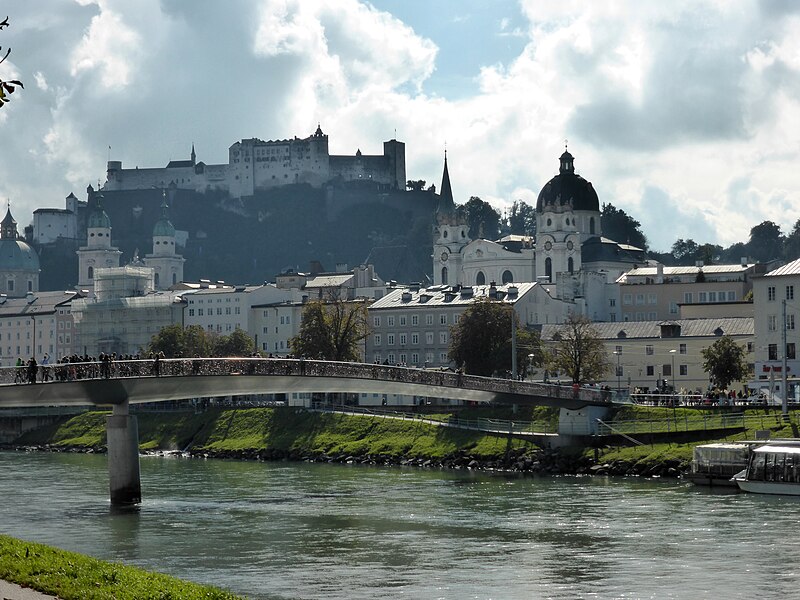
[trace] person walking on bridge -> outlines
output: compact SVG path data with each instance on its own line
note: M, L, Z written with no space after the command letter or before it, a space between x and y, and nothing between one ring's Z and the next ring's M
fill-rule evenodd
M34 384L37 382L38 365L36 359L32 356L27 363L27 370L28 382Z

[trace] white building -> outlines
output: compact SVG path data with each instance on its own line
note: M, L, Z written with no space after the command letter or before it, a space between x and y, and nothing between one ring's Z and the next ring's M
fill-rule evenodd
M90 184L87 189L90 212L87 221L87 245L79 248L77 252L79 265L78 274L78 289L87 290L91 293L94 288L95 270L100 269L119 268L122 251L111 245L111 221L102 206L102 195L95 192Z
M15 365L18 357L25 361L33 356L40 364L47 353L52 361L74 352L73 344L74 330L70 303L80 295L75 291L53 291L51 292L32 292L22 298L10 298L0 295L0 365L7 367Z
M80 200L71 192L66 198L66 209L48 208L39 208L33 212L33 241L40 245L55 243L58 239L73 240L78 240L78 211L85 207L86 203Z
M773 270L763 276L753 278L753 296L756 346L753 387L770 388L780 399L785 395L782 389L783 369L785 360L789 398L796 400L800 397L800 387L797 382L800 371L800 357L798 357L798 327L800 327L800 258L788 264Z
M562 323L574 309L574 305L552 297L544 285L530 282L514 284L452 287L442 285L423 288L416 286L394 289L368 307L372 333L366 341L366 358L368 362L409 365L413 367L434 366L451 366L448 354L450 342L450 328L457 323L466 309L478 299L487 299L511 305L519 317L519 324L525 327L533 327L548 323Z

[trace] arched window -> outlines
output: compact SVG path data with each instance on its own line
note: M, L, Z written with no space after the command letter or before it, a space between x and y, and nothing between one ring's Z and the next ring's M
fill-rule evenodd
M551 283L552 281L552 259L548 256L545 261L545 274L549 279Z
M486 281L484 273L480 270L477 274L476 279L476 285L485 285Z
M441 283L445 285L449 284L448 283L448 271L447 267L443 267L441 271Z
M591 217L590 220L589 224L590 234L595 234L595 222L594 217Z
M156 287L158 287L160 282L159 273L155 273L154 276L154 283Z
M177 282L177 275L178 274L174 273L172 275L172 283L174 286Z
M31 292L32 290L33 292L33 282L32 280L28 280L27 283L27 291Z
M569 257L568 260L568 271L571 275L573 272L574 266L574 262L572 257Z
M505 284L512 283L513 281L513 275L510 270L505 270L502 275L502 283Z
M88 269L88 279L93 279L94 271L93 266L89 266Z

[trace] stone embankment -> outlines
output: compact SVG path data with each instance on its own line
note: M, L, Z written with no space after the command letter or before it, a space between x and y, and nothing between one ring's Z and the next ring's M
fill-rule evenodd
M679 477L688 471L688 465L676 460L667 460L656 462L636 462L617 460L607 463L601 460L597 462L588 456L561 451L557 449L544 449L533 451L522 449L513 449L501 457L476 457L466 450L460 450L443 458L409 457L375 454L358 455L314 453L297 450L287 451L278 449L210 451L203 448L182 452L153 451L146 454L178 455L192 458L260 461L290 461L337 464L354 464L487 471L549 475L573 475L577 474L596 475L658 477ZM80 453L106 453L105 447L90 447L51 445L37 446L0 446L8 450Z

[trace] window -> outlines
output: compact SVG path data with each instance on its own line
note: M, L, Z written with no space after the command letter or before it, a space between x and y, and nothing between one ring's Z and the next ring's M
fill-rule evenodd
M400 315L399 318L399 326L406 326L407 324L406 316L404 315Z
M439 359L441 363L445 364L449 362L448 355L446 352L441 352L439 356Z
M453 317L453 322L454 324L458 324L460 320L461 315L459 314L454 314Z
M402 345L406 345L407 341L407 335L406 333L403 333L399 334L399 344Z
M664 377L668 377L672 376L672 365L668 363L662 366L662 372L664 376Z
M239 315L240 313L240 306L239 308L238 306L234 308L234 314Z
M768 360L769 360L773 361L778 359L777 352L777 344L769 344L768 347Z
M652 365L648 365L646 368L646 372L647 376L653 376L654 374L654 368Z
M439 340L441 344L446 344L447 342L447 332L443 331L439 333Z
M440 324L442 325L446 325L447 323L447 315L445 314L441 314L440 317Z
M231 309L230 307L226 307L225 309L225 313L226 315L230 315L231 313Z
M792 285L787 285L786 288L786 300L793 300L794 296L794 286Z
M426 352L425 357L425 361L428 365L429 364L433 363L434 357L433 353L431 352Z
M395 323L395 321L394 316L388 316L387 319L387 326L392 327L394 327Z
M195 309L189 309L188 313L190 317L195 316ZM60 322L59 325L61 325Z
M614 299L609 299L609 306L611 307L615 307L616 305L616 300Z
M375 334L374 337L373 343L376 347L377 346L381 345L381 335L379 334Z
M653 355L654 353L654 349L653 345L646 345L646 355Z
M795 328L795 315L791 314L787 314L786 317L786 326L787 330L794 330Z
M648 295L648 304L657 304L657 294L651 293L649 294Z
M412 326L416 326L419 324L419 320L418 315L412 315L411 320L411 322Z
M717 302L717 294L715 291L712 291L708 292L708 302L713 303Z
M707 292L699 292L698 295L698 302L701 303L707 303L708 301L708 296Z
M372 361L376 364L380 364L381 362L381 354L380 352L376 352L375 354L374 352L374 361Z
M222 315L222 308L217 308L217 315Z
M680 364L682 365L679 365L679 374L682 376L688 376L688 365L684 364Z
M767 289L768 297L768 301L775 301L776 297L776 290L775 286L768 286Z
M677 314L678 312L678 305L676 302L672 301L670 303L669 309L669 313L672 314Z
M685 304L689 304L693 303L693 293L691 292L684 292L684 302Z
M434 333L432 332L426 332L426 344L430 345L434 343Z
M418 345L419 343L419 334L417 333L412 333L411 336L411 344L414 345Z
M394 334L388 334L387 337L387 344L390 345L394 345L395 339L395 338Z
M387 356L387 361L390 365L394 365L395 363L395 357L394 353L389 353Z
M632 295L630 294L624 294L623 297L623 304L626 305L631 305L632 303Z
M373 319L373 326L376 327L380 327L381 325L381 317L379 316L374 316Z
M405 353L401 353L399 356L400 364L404 366L407 364L407 356Z
M777 316L775 315L769 315L768 318L768 331L776 331L777 329Z
M795 343L787 343L786 346L786 356L787 360L793 360L796 358L795 351Z
M433 323L433 315L431 314L426 314L426 325L432 325Z
M411 356L411 364L414 365L418 365L419 363L419 354L417 353L412 353Z
M636 294L636 305L644 305L645 301L645 297L644 294Z
M679 343L679 353L684 355L687 354L687 346L685 343L681 343L680 345Z
M198 310L198 316L204 316L204 309L200 308Z

